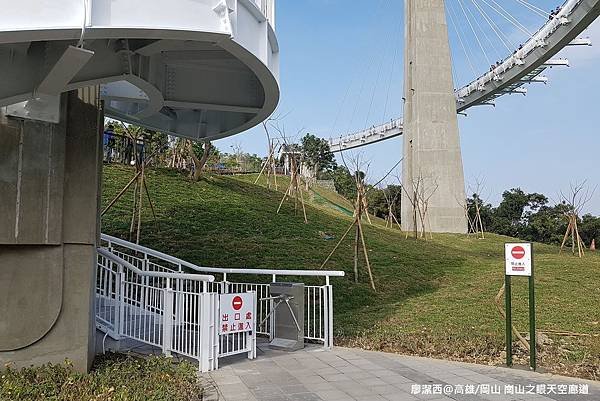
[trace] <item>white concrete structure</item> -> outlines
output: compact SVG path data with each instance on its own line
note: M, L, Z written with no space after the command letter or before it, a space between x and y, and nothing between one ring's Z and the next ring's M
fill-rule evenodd
M54 113L38 111L55 109L57 95L65 91L93 85L101 85L106 115L118 119L176 135L194 139L217 139L247 130L267 118L275 108L279 99L278 73L279 51L275 30L274 0L55 0L24 0L3 4L0 20L0 106L37 99L8 110L8 114L35 116Z

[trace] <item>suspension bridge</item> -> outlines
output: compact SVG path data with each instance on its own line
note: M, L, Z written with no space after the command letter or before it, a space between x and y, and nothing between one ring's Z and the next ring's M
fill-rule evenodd
M561 5L559 12L551 16L552 10L541 9L523 0L517 1L546 21L538 30L532 33L512 15L495 1L472 0L473 6L491 32L487 35L498 35L498 41L507 52L507 57L500 62L493 62L490 69L454 91L457 113L465 114L468 109L477 106L496 106L496 99L506 95L527 95L529 84L547 84L550 80L543 74L547 69L570 67L570 61L565 58L555 58L557 54L566 47L577 46L592 46L591 38L579 37L600 14L600 1L570 0ZM400 136L403 132L403 119L399 118L350 133L343 133L329 139L330 148L334 153L357 148ZM497 12L497 18L507 19L513 24L531 36L522 43L511 49L511 41L500 30L491 13ZM449 10L447 14L453 16L451 27L454 29L460 49L468 60L473 58L471 52L466 49L466 39L455 23L456 13ZM473 22L476 17L474 13L463 8L463 21L482 37L482 24ZM454 0L464 7L463 0ZM491 7L491 12L484 9L485 5ZM490 60L489 56L485 56L486 61ZM468 61L471 66L475 61ZM480 30L474 29L476 25Z
M554 57L566 46L592 45L590 40L578 37L600 14L600 0L568 0L550 11L542 9L525 0L515 0L516 3L543 20L543 25L534 32L518 20L509 9L507 3L501 4L496 0L453 0L423 3L409 0L405 2L405 21L403 118L366 128L356 133L334 137L329 142L333 153L364 146L403 135L402 181L403 187L401 213L403 228L410 231L463 233L468 229L463 205L465 198L464 178L457 115L475 106L495 106L497 98L507 95L527 95L527 85L549 82L543 72L549 68L570 66L568 60ZM449 26L454 29L459 44L475 77L459 88L452 62L458 57L451 52ZM494 15L506 21L526 38L519 44L513 44L510 34L502 31ZM473 48L480 48L487 71L478 75ZM501 54L498 45L506 55L495 62L489 48L496 54ZM470 30L475 39L467 40L464 33ZM494 34L497 38L495 43L491 38Z

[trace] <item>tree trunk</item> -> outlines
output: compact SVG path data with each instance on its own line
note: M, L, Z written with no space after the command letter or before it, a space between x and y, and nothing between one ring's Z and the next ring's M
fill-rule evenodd
M190 140L189 145L190 154L194 165L194 172L191 178L194 181L199 181L201 177L203 169L209 157L212 146L210 142L205 142L203 154L200 160L193 151L192 143Z

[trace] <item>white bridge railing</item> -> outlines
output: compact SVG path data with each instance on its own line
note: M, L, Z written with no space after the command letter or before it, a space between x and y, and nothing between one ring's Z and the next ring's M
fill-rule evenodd
M324 277L324 285L306 285L305 290L305 338L322 344L328 348L333 347L333 288L329 278L343 276L345 272L331 271L277 270L265 269L231 269L200 267L163 253L110 236L102 235L103 247L98 249L98 262L96 288L96 319L97 327L115 339L130 338L162 349L165 354L175 353L198 360L200 369L206 371L217 369L219 358L246 352L251 359L255 356L256 333L273 337L273 301L264 299L270 297L268 281L275 282L279 277L310 276ZM218 335L219 294L255 292L255 320L257 325L256 332ZM228 280L232 276L242 278L247 282L232 282ZM261 282L253 282L262 276L270 278Z

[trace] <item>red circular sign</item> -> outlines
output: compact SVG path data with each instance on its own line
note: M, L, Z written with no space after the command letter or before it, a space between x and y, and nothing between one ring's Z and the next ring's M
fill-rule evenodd
M232 301L232 306L235 311L236 309L236 311L241 309L243 305L243 301L241 297L239 296L235 296Z
M516 246L512 248L511 253L512 257L516 259L522 259L525 255L525 250L523 247L519 246Z

